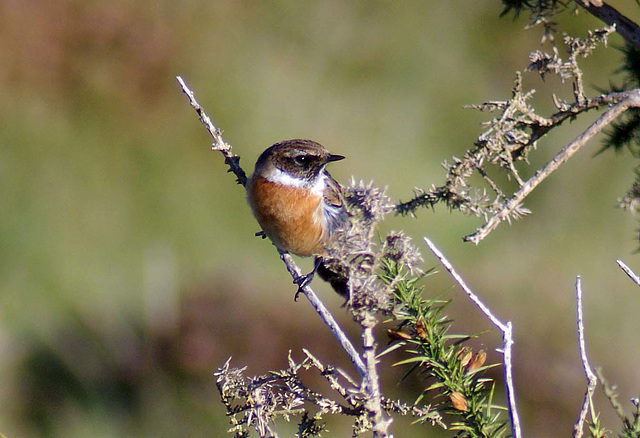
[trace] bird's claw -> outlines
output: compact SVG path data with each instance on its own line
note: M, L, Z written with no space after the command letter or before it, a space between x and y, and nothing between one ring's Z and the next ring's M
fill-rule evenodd
M313 279L315 274L322 262L322 258L318 256L314 261L314 266L312 271L305 275L301 275L294 279L294 284L298 285L298 289L294 297L294 301L297 301L299 295L303 290L306 286L308 286Z
M298 286L298 288L294 296L294 301L297 301L298 298L300 293L302 292L305 287L309 285L313 278L315 273L315 270L308 274L297 277L297 278L292 282Z

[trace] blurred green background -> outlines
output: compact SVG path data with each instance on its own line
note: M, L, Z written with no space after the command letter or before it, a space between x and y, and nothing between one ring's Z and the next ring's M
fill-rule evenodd
M286 366L286 350L307 347L324 361L350 366L306 302L293 303L294 286L270 244L252 236L258 229L237 187L176 83L175 75L182 75L250 171L257 154L277 140L308 137L349 158L330 168L336 178L346 183L351 176L386 186L393 199L409 199L413 188L443 183L442 161L469 149L488 115L463 109L461 105L509 97L516 70L525 69L529 52L539 47L540 30L523 30L526 19L499 18L499 1L239 1L50 1L4 0L0 5L0 201L0 432L8 437L223 436L228 427L213 381L213 371L232 355L232 365L248 365L251 376ZM511 225L504 224L476 248L460 240L482 222L442 208L419 211L417 219L391 217L382 229L405 229L422 249L421 236L432 237L496 314L514 322L516 382L524 430L528 436L570 436L586 384L577 352L573 282L577 274L583 275L588 352L591 358L619 388L623 405L640 392L639 292L614 263L619 257L638 271L636 218L614 207L632 183L635 161L609 153L593 158L600 140L591 143L525 201L534 214ZM426 293L455 298L449 309L456 333L491 330L473 345L489 350L489 360L498 361L499 335L469 303L444 272L426 280ZM590 91L607 86L620 62L619 50L599 49L583 63ZM591 113L549 135L531 159L539 167L597 116ZM551 109L548 89L570 99L571 88L528 74L524 86L539 89L534 102L547 114ZM561 29L580 36L602 24L581 12L560 17ZM400 369L383 383L385 393L411 400L421 389L419 378L397 385ZM357 335L339 299L324 285L315 286L350 333ZM397 422L394 431L398 436L440 436L436 429ZM597 396L607 428L617 431L620 426L605 401ZM633 20L640 20L635 0L612 2ZM349 436L344 424L332 423L328 436ZM618 47L622 39L615 34L609 44ZM425 253L426 268L437 263Z

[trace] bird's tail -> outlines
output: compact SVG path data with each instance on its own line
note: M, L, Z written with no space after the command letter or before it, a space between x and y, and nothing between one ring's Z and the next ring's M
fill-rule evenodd
M328 282L337 293L347 300L349 299L349 291L347 271L345 267L336 262L320 260L316 272L324 281Z

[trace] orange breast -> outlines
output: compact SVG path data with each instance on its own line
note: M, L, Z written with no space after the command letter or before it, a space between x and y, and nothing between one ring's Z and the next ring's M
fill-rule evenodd
M322 198L314 194L309 190L287 186L271 182L263 177L252 177L247 184L248 201L257 220L265 233L279 249L301 256L310 256L324 253L323 241L325 234L323 230L323 215L321 203Z

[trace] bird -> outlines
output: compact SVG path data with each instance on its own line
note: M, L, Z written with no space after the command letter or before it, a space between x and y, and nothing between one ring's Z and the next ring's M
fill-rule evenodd
M266 149L257 159L254 172L248 180L246 186L248 203L256 220L262 229L261 234L269 238L279 251L305 257L315 256L314 267L309 274L300 276L293 281L299 286L295 298L312 279L316 272L341 295L346 298L348 294L347 279L338 269L327 267L322 258L327 255L326 246L335 236L336 231L347 223L348 219L344 201L344 189L330 174L325 167L330 163L343 160L344 156L331 153L320 144L314 141L305 139L293 139L279 142Z

